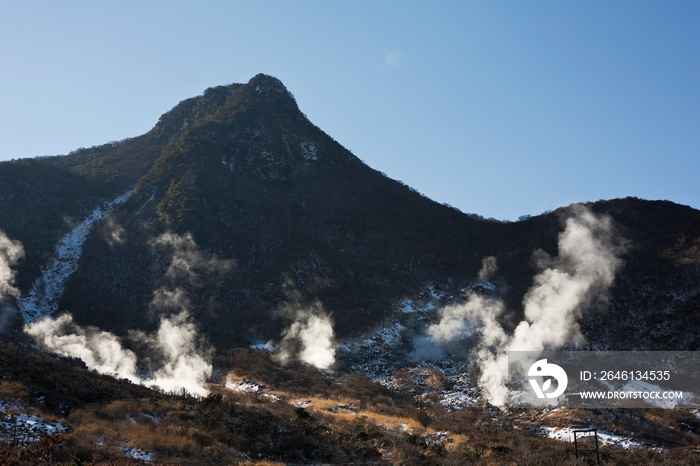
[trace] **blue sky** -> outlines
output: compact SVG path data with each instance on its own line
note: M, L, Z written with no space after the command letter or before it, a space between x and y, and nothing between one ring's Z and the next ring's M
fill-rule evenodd
M590 1L453 1L244 1L4 1L0 2L0 160L67 153L74 149L140 135L153 127L159 116L185 98L201 94L207 87L246 81L259 72L279 77L296 97L302 111L316 124L369 165L439 201L487 217L512 220L523 214L536 214L570 203L629 196L670 200L700 209L700 2Z

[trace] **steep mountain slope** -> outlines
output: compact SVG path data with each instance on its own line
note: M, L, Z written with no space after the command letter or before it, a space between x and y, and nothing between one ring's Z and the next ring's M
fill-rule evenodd
M522 299L537 270L531 257L538 248L556 256L557 240L567 208L515 223L483 219L431 201L408 187L372 169L314 125L300 111L294 99L278 79L259 74L247 83L207 89L202 96L186 100L162 117L152 131L136 138L77 151L66 156L0 164L0 182L4 187L0 204L0 228L23 243L28 255L19 270L19 290L25 295L50 259L56 242L95 207L134 189L128 201L96 226L84 243L76 272L69 277L58 309L70 311L78 322L123 334L134 328L153 330L161 308L152 303L166 291L179 299L175 305L189 308L208 337L219 349L276 339L289 323L289 304L298 307L319 301L332 316L339 336L359 335L393 313L404 298L413 298L431 288L440 290L446 303L473 285L483 257L494 256L500 268L493 279L508 308L502 322L510 329L522 316ZM610 214L629 243L624 266L612 291L611 305L586 314L582 330L595 347L628 348L632 341L655 348L698 349L700 212L685 206L630 198L589 204L595 212ZM183 270L172 272L172 254L183 260Z
M137 184L136 191L115 222L124 230L124 242L110 245L95 234L88 242L78 271L71 280L61 307L72 310L80 320L123 332L132 325L148 326L145 310L165 272L149 242L167 230L179 235L191 234L197 248L235 265L225 274L212 278L206 285L187 283L182 285L189 293L197 317L218 344L277 335L286 322L270 322L270 317L293 287L304 300L319 299L334 316L341 334L373 324L390 310L393 301L432 282L446 282L451 276L472 276L479 268L478 246L490 243L490 230L496 223L470 217L431 201L370 168L313 125L299 111L293 98L277 79L260 75L247 84L209 90L204 96L216 95L221 105L179 131L150 170ZM126 316L121 320L92 309L116 308ZM120 277L125 283L112 287L110 277Z
M60 239L95 208L133 188L141 177L146 174L173 136L218 105L216 93L207 92L206 95L188 99L163 116L152 130L144 135L89 148L80 148L65 156L54 156L0 163L0 226L11 237L19 240L24 244L27 254L26 261L20 265L19 288L25 294L40 274L40 270L51 258L54 247Z
M18 267L18 288L24 292L29 290L33 281L40 275L42 266L52 258L54 245L78 223L84 218L91 208L105 200L100 185L61 168L48 164L45 160L27 159L0 164L0 227L9 237L21 241L26 252L26 258Z
M621 232L629 241L629 250L625 257L626 264L619 273L611 295L611 307L605 312L592 313L584 319L584 328L599 348L663 350L671 349L697 351L700 347L700 219L697 210L667 202L658 201L652 202L629 198L622 200L602 201L594 204L594 210L609 213L620 226Z
M586 204L596 214L608 215L614 220L618 237L626 243L626 251L622 256L624 263L618 271L610 293L609 304L584 312L581 323L582 331L591 347L597 349L634 350L696 350L700 348L700 257L697 252L700 239L700 211L666 201L645 201L634 197ZM556 236L561 229L560 219L566 217L568 209L565 208L502 227L502 231L511 230L502 238L508 238L495 255L501 265L504 280L508 286L506 301L509 309L519 310L522 298L531 284L535 269L534 262L525 260L540 248L552 255L557 254ZM513 317L519 318L517 311Z

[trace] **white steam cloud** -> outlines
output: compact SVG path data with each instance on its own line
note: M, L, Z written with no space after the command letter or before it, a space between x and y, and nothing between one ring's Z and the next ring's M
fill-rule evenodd
M19 291L14 286L14 282L16 273L11 267L17 264L19 260L24 257L24 250L22 244L18 241L14 240L10 240L4 232L0 230L0 299L9 295L15 297L19 295Z
M81 359L91 369L99 373L125 379L151 387L156 387L169 392L174 392L184 389L190 393L203 396L209 393L203 385L211 374L212 366L198 351L198 336L194 324L186 313L182 312L174 317L161 319L159 328L152 336L136 331L129 336L138 342L146 345L159 362L151 377L139 376L137 368L138 358L134 352L124 348L120 339L113 334L91 327L83 327L74 323L71 314L64 314L55 319L48 317L26 325L24 330L43 347L58 354Z
M64 314L55 319L50 317L41 319L25 326L25 332L35 338L38 343L45 348L60 355L81 359L89 368L101 373L127 379L135 383L140 383L141 379L136 374L137 357L132 351L123 348L120 340L114 335L108 332L102 331L94 327L82 327L75 324L70 314Z
M203 384L211 374L212 366L203 355L196 351L198 334L195 326L187 313L183 311L170 319L163 319L156 336L153 340L154 347L158 348L165 357L167 363L154 373L154 383L167 391L175 390L181 386L191 392L202 394L208 392L202 389Z
M490 279L498 270L496 257L490 256L482 259L482 267L478 275L478 281L486 281Z
M152 387L157 387L168 392L176 392L183 389L190 393L203 396L210 392L203 386L213 370L210 361L212 351L199 334L191 314L192 305L184 290L176 285L180 283L197 284L199 276L203 273L228 271L232 261L220 260L213 255L200 251L189 234L181 236L166 232L151 243L154 248L167 247L172 256L165 277L167 285L156 290L148 309L160 318L158 330L151 334L138 331L129 332L129 340L147 350L150 375L141 375L138 371L138 358L134 352L125 348L117 336L93 327L82 327L74 323L70 314L65 314L55 319L48 317L25 326L25 331L36 339L44 348L59 354L82 359L90 369Z
M331 317L325 314L319 303L311 307L292 311L288 307L286 311L293 314L295 320L283 333L283 339L279 346L279 350L276 356L279 361L284 364L295 354L299 359L320 369L329 369L335 362L336 345Z
M428 327L425 336L416 338L414 342L414 351L412 355L414 360L437 359L443 356L444 352L452 353L457 351L468 339L478 337L480 346L488 347L498 344L506 339L507 335L496 319L504 310L504 304L499 300L486 297L479 294L471 294L466 303L441 309L439 322Z
M18 241L9 239L3 231L0 231L0 332L4 332L11 327L13 320L18 316L18 310L14 305L6 300L7 296L16 297L19 295L19 291L14 285L16 273L11 267L17 264L24 256L24 250L22 244Z
M183 388L192 394L205 395L209 393L203 386L211 374L212 366L210 362L211 350L202 343L195 324L187 310L183 310L179 313L169 317L161 317L159 329L151 336L140 332L132 332L131 338L144 343L151 349L151 358L160 362L158 369L154 371L152 377L144 383L150 386L156 386L168 392L176 391Z
M231 268L234 261L218 259L215 255L206 252L199 249L190 233L181 236L170 232L161 235L150 243L155 248L164 248L171 252L170 264L166 273L165 278L174 283L181 282L196 282L198 285L198 279L201 274L223 273L228 272Z
M568 343L580 343L584 341L577 320L583 311L596 301L603 300L614 279L615 272L622 263L618 256L624 249L614 238L612 220L607 216L597 216L583 206L573 206L573 216L568 219L558 242L559 255L553 259L540 250L538 263L541 269L523 300L525 319L518 324L512 336L507 335L497 320L505 307L499 299L472 294L465 304L443 308L439 323L429 326L426 336L415 340L414 358L436 357L442 350L449 351L469 337L475 336L477 360L481 370L480 383L483 387L488 401L495 405L504 405L507 400L507 390L505 383L508 374L507 351L541 351L547 348L556 348ZM495 263L484 261L481 278Z
M161 287L154 292L152 300L149 305L149 310L153 313L157 315L170 311L171 312L189 311L192 309L192 305L184 290L180 288L170 289Z

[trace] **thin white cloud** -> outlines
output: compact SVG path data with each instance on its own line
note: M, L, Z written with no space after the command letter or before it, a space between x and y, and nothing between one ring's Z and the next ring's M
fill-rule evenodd
M395 50L386 55L384 60L387 65L391 67L396 67L400 65L402 56L403 54L399 51Z
M380 62L375 62L376 67L383 71L390 71L400 67L403 61L403 57L404 53L400 51L395 49L384 56Z

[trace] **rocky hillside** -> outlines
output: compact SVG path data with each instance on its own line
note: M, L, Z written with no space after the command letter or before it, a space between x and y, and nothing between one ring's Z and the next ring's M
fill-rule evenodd
M76 272L64 274L57 310L70 310L76 321L124 335L132 329L154 330L160 307L153 305L161 290L179 294L179 305L189 308L208 339L220 349L277 339L288 324L284 306L320 303L333 318L338 336L357 336L388 318L406 298L416 298L430 289L439 290L445 301L456 300L476 282L483 257L495 256L499 269L493 279L508 308L501 321L510 329L522 316L522 300L537 270L532 258L537 249L557 255L557 238L568 211L564 209L515 222L502 222L464 213L436 202L371 168L313 124L300 111L291 93L275 78L259 74L247 83L209 88L202 95L182 102L163 116L151 131L139 137L54 157L0 163L0 229L23 243L27 255L18 268L18 286L23 296L42 292L36 281L54 261L58 242L97 208L129 192L127 201L95 221L80 249ZM593 347L697 350L700 346L700 211L668 202L629 198L588 204L593 211L610 215L628 246L608 306L599 306L584 315L582 330ZM174 271L172 256L181 258L185 267Z

